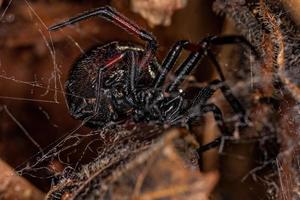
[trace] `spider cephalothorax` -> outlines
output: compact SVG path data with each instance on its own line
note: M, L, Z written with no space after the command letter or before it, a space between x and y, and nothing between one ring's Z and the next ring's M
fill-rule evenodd
M213 112L219 127L223 134L229 134L225 126L220 109L215 105L207 102L216 89L221 89L225 97L235 112L239 117L240 123L244 124L246 120L245 111L226 85L224 76L219 65L210 49L210 45L218 45L236 43L242 43L248 46L255 52L255 50L243 37L237 36L214 36L205 38L196 45L186 40L177 41L162 63L158 63L155 56L157 48L157 43L154 37L148 32L142 29L122 15L109 7L101 7L94 10L87 12L56 25L50 27L50 30L55 30L88 18L94 16L99 16L107 20L112 22L120 27L147 42L146 48L142 48L135 45L123 45L116 42L112 42L102 46L97 46L91 49L83 55L73 66L66 84L66 90L69 108L71 115L77 119L84 120L87 125L94 128L100 128L110 123L121 122L131 119L138 121L167 124L175 126L180 126L183 124L190 124L207 112ZM192 98L187 98L184 91L180 91L180 85L186 76L190 74L204 56L208 56L215 66L221 79L213 81L206 87L198 88L198 94ZM189 56L180 65L175 72L175 77L168 85L164 84L166 77L174 66L177 59L183 49L190 52ZM220 140L202 147L202 150L218 144Z

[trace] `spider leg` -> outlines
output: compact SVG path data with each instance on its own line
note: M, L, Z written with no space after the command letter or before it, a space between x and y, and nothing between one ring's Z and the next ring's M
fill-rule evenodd
M103 96L102 93L102 68L99 68L98 77L97 75L96 92L96 105L94 109L94 116L96 116L99 112L101 101L101 97Z
M225 98L230 105L234 112L234 113L238 115L239 119L240 122L239 127L242 127L247 126L247 122L248 120L245 109L244 108L239 101L233 94L228 85L224 82L216 79L217 80L213 80L209 85L209 87L213 88L215 90L220 89Z
M91 17L97 16L101 17L106 20L113 23L121 28L126 31L134 35L147 42L148 43L144 53L144 57L143 58L140 62L140 66L142 67L147 66L147 65L154 55L157 48L157 42L154 36L153 36L148 32L145 30L141 28L136 24L121 14L116 11L112 8L108 6L104 6L90 11L85 12L79 15L57 24L49 27L49 31L54 31L69 25L74 24L83 20L89 19Z
M83 20L89 19L91 17L98 16L103 18L106 20L111 22L115 24L121 28L135 35L140 37L140 39L144 40L150 43L156 43L155 39L150 33L145 30L141 29L138 25L134 23L127 18L116 11L112 8L108 6L104 6L90 11L85 12L79 15L57 24L49 27L49 31L54 31L62 28L66 26L74 24Z
M128 83L128 89L127 93L132 97L132 105L134 105L136 104L138 97L137 99L136 87L136 83L135 85L137 74L137 66L136 55L134 51L129 51L130 58L131 60L131 64L129 70Z
M208 44L219 45L232 44L236 44L240 43L245 45L249 48L250 48L252 52L253 52L257 59L258 58L260 57L259 54L256 49L245 37L237 35L229 35L227 36L214 36L208 37L203 41L210 43Z
M106 61L104 65L98 69L98 74L96 80L96 88L95 93L96 105L93 110L93 116L91 116L91 119L96 116L97 116L100 110L101 104L102 104L101 99L103 96L102 90L103 86L103 80L102 75L105 70L116 63L120 62L124 57L127 52L126 52L119 54L114 57L113 57ZM115 114L111 109L110 112L110 116L114 116ZM107 102L107 103L111 104L108 102Z
M176 61L184 47L191 43L190 42L186 40L179 40L181 41L177 41L168 53L164 60L162 64L162 71L155 77L154 84L154 88L158 88L162 86L165 80L166 76L170 71L174 65Z
M198 105L200 105L199 112L198 114L194 115L192 115L193 113L190 113L190 119L187 120L189 121L193 120L193 118L200 116L207 113L212 112L215 120L221 132L222 136L229 136L230 134L225 124L221 110L214 104L207 104L203 106L202 107L199 103ZM205 151L220 145L221 141L221 136L213 141L200 147L196 150L200 157L201 155L201 153ZM193 110L192 112L195 110L193 108Z
M183 62L175 73L176 78L173 83L167 87L167 92L173 91L181 81L183 77L191 71L200 59L204 57L205 53L209 56L213 63L215 65L221 79L222 80L215 80L211 82L207 88L202 89L193 104L197 104L204 105L209 98L211 97L215 90L220 89L233 110L239 117L240 122L239 127L245 126L247 123L247 118L245 110L238 100L232 93L229 87L224 82L225 78L223 74L220 66L214 56L207 47L207 43L202 41L200 44L202 43L203 49L199 49L196 51L191 53L185 61ZM174 63L183 47L191 50L199 48L193 44L186 41L179 41L169 53L164 63L169 63L169 65L165 65L166 67L161 74L164 74L157 79L162 81L159 82L161 84L168 71ZM214 37L214 41L219 41L220 37ZM225 36L226 39L230 36Z
M94 112L96 116L99 111L100 104L101 100L102 92L101 94L102 84L102 75L103 71L107 69L109 67L120 61L124 58L125 54L126 53L121 53L110 59L106 61L102 68L101 66L98 71L98 75L96 81L96 105L93 112Z
M219 128L223 136L224 135L229 136L230 134L230 133L224 122L223 116L221 110L214 104L210 103L202 106L200 104L200 111L198 115L202 115L211 112L213 113L215 121L216 121ZM195 108L194 106L193 108Z
M176 77L172 83L168 86L166 91L169 92L174 91L178 89L178 87L184 79L195 67L200 60L206 55L211 59L217 70L220 76L221 80L225 81L225 78L223 74L220 66L216 60L214 55L211 53L210 49L210 45L218 45L231 44L240 43L244 44L250 48L253 51L257 58L259 58L259 56L256 50L244 37L240 36L211 36L213 37L208 37L203 39L202 41L197 44L192 44L186 45L185 49L192 51L192 52L188 57L180 66L176 71L175 73L175 77Z
M172 123L172 119L173 119L177 116L178 116L179 113L182 108L183 103L183 99L182 96L178 95L178 96L167 102L166 102L164 106L169 109L164 109L166 110L164 114L164 116L167 116L167 120L170 120Z
M124 58L126 54L129 55L130 61L129 73L127 83L127 95L133 98L128 98L130 104L131 103L133 106L137 104L138 99L136 91L136 86L135 81L136 83L136 77L138 72L137 67L137 59L136 59L138 56L136 52L131 50L128 50L124 52L107 61L104 66L99 68L98 74L96 82L97 82L96 87L96 105L93 111L93 116L96 116L99 112L99 110L101 106L101 99L103 95L102 90L103 81L102 78L103 71L104 71L109 67L114 64L120 61ZM111 117L115 117L116 113L112 110L111 109L109 113ZM114 106L110 107L113 108Z
M220 145L222 141L222 137L219 137L217 138L211 142L201 146L200 147L196 149L197 153L199 156L200 158L202 154L202 153L206 151L214 148L218 146L220 146Z
M207 54L209 58L212 62L216 68L217 72L220 77L221 80L224 81L225 81L225 77L223 73L220 65L217 61L214 54L209 50L207 50Z
M165 80L166 76L174 65L182 50L184 49L192 51L196 51L194 50L197 49L197 45L189 42L188 40L179 40L181 41L177 41L165 58L162 64L162 68L163 68L160 74L159 73L155 79L154 84L155 89L156 88L158 88L162 86ZM216 68L221 80L225 81L225 77L222 72L221 67L217 61L216 61L215 57L211 51L207 50L207 54L212 61Z
M171 84L167 86L166 92L170 93L171 92L175 91L179 88L178 87L183 80L185 76L189 74L194 68L197 64L204 56L204 52L202 52L198 51L200 52L195 52L191 53L179 67L176 71L175 73L175 77L176 77Z
M205 105L207 101L213 94L217 89L220 89L226 100L229 104L236 115L238 115L240 124L239 123L239 127L242 127L247 125L248 118L247 117L246 112L244 108L239 101L233 94L228 85L227 85L222 81L217 79L212 81L211 81L208 86L201 89L196 97L193 102L193 105Z

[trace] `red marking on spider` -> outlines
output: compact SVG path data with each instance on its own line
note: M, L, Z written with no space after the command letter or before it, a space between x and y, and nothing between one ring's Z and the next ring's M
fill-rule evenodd
M111 58L107 61L106 62L104 66L106 68L110 67L121 60L122 59L123 59L125 53L121 53L123 54L119 54Z

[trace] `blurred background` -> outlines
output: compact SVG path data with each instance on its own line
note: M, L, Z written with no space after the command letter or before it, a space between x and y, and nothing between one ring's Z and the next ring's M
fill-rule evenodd
M196 43L205 37L212 35L233 34L239 34L232 22L223 16L214 13L212 8L213 0L167 0L163 1L131 0L103 0L99 1L91 0L82 1L78 0L31 0L0 0L0 158L13 168L17 168L37 153L73 130L81 124L69 115L64 96L64 84L68 77L68 73L75 60L85 51L93 46L107 43L113 41L119 41L143 44L143 42L110 23L100 19L96 18L68 27L56 32L48 32L47 27L84 11L106 5L111 5L126 16L154 34L159 44L157 57L160 62L175 42L179 40L186 39ZM219 154L217 149L205 152L202 165L204 173L218 169L221 175L218 183L211 195L211 199L263 199L276 198L274 188L278 187L276 177L272 175L272 171L277 170L272 163L264 162L258 162L264 152L258 146L262 144L255 140L245 143L234 143L223 153ZM230 86L234 86L236 80L231 72L239 72L243 66L239 66L236 61L240 59L239 48L230 46L226 48L213 48L224 68ZM208 115L204 121L203 126L195 127L193 131L203 143L209 142L219 134L212 117ZM202 82L208 81L217 77L213 67L205 58L193 74L197 81ZM43 180L28 176L27 179L41 191L45 193L50 189L51 180ZM235 91L245 105L249 106L252 95L249 91L238 86ZM263 147L273 149L266 156L268 161L275 157L280 148L277 142L271 135L270 143ZM218 92L214 101L220 106L227 116L233 115ZM88 133L89 128L80 128L81 134ZM251 170L256 169L260 166L257 177ZM293 3L287 1L286 6L294 8ZM294 14L297 23L297 12L292 10ZM184 59L187 54L183 54L180 59ZM262 177L266 175L270 176L266 179Z

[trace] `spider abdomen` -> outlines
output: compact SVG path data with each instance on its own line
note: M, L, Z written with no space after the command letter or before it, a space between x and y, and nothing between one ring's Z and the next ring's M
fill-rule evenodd
M68 79L65 84L66 90L66 95L70 113L75 119L85 120L87 125L91 127L100 127L111 121L121 120L122 116L129 112L130 106L126 103L127 93L127 85L129 74L128 70L132 61L128 53L130 51L135 52L137 63L142 57L143 49L138 47L130 46L122 46L117 43L119 42L112 42L101 46L97 46L89 50L80 57L71 68ZM148 67L139 70L139 80L140 88L144 86L149 87L154 78L153 74L157 74L157 64L150 63Z

